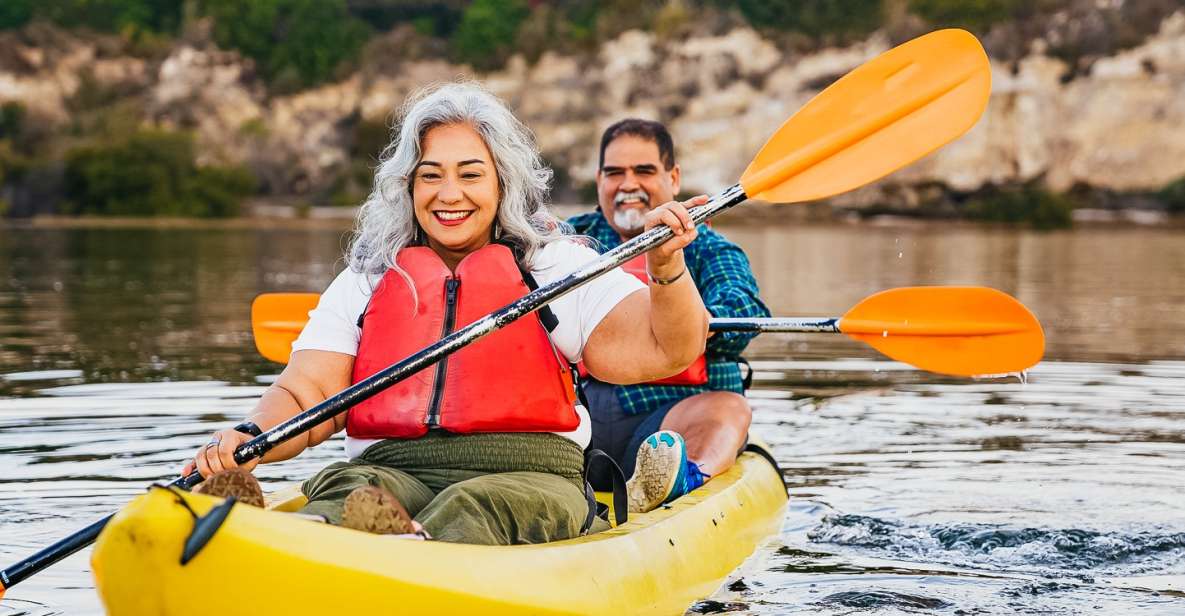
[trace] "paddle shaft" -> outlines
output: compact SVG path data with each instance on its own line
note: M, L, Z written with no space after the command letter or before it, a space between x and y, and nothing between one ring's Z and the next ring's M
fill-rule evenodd
M239 446L233 454L239 465L262 456L276 446L343 412L483 337L500 329L670 239L674 234L667 226L660 226L646 232L589 262L566 277L541 287L510 304L450 334L415 354L380 371ZM8 588L92 543L110 518L108 516L0 572L0 584ZM692 221L698 224L748 199L743 189L737 184L711 197L707 203L689 210ZM197 471L171 482L171 486L189 489L202 481Z
M709 331L729 332L773 333L778 332L790 333L794 332L807 333L840 333L839 325L840 317L794 318L790 317L777 317L773 318L710 318Z

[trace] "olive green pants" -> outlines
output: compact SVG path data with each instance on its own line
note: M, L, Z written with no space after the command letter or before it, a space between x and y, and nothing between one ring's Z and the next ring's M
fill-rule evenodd
M369 447L358 459L331 464L301 486L309 501L301 512L320 515L336 525L341 521L344 499L355 488L372 485L391 491L434 539L451 542L494 545L549 542L578 536L589 512L583 489L583 451L570 439L547 433L502 433L461 435L434 431L416 440L384 440ZM609 527L598 518L590 531L595 532Z

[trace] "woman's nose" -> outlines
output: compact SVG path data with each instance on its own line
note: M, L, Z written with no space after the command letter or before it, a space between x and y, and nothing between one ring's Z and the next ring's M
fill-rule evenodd
M458 202L462 199L463 194L457 184L449 179L445 179L440 189L437 194L437 199L443 203L451 204Z

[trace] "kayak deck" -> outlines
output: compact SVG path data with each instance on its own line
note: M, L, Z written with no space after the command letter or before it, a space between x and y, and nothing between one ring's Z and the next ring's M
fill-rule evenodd
M482 546L386 538L246 506L235 506L212 540L184 567L179 562L182 546L193 527L193 517L178 501L183 498L200 516L220 501L207 496L154 489L130 503L108 525L96 543L92 561L99 592L111 616L142 614L176 615L321 614L348 610L369 613L596 614L617 613L682 613L693 601L713 593L726 576L749 556L761 540L779 530L787 498L782 479L766 459L752 452L743 454L733 468L670 505L645 514L633 514L625 525L594 535L540 545ZM269 508L292 510L304 503L295 488L278 492L269 499Z

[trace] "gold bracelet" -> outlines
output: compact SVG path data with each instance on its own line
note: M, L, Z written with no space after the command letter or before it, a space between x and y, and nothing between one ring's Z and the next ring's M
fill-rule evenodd
M650 281L651 282L662 286L669 285L677 281L686 273L687 270L686 265L678 274L673 277L665 279L661 279L654 276L650 272L647 268L647 275Z

